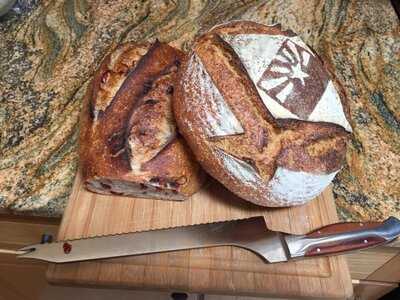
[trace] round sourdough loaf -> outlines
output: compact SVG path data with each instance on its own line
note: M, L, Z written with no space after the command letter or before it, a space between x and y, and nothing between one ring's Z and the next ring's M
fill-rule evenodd
M340 96L324 65L317 55L297 36L292 31L282 31L279 25L267 26L245 21L237 21L217 26L199 38L181 68L173 105L178 127L204 169L233 192L244 199L263 206L289 206L303 204L321 193L339 170L345 157L346 144L351 128L346 118Z
M86 186L89 190L100 193L174 200L183 200L198 190L204 177L200 167L182 138L177 134L171 103L174 90L177 71L183 55L180 51L162 43L157 42L151 45L123 44L104 59L87 91L82 110L80 134L80 159L83 178Z

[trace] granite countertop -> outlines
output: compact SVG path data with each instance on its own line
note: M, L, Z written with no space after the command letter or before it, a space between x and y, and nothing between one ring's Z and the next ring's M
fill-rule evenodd
M220 22L235 19L248 19L267 24L280 23L284 29L290 28L297 33L324 59L330 62L346 91L350 106L352 127L354 131L347 155L347 164L334 182L334 192L339 214L343 220L382 219L390 215L400 217L400 33L399 19L389 1L316 1L217 1L177 0L132 1L64 0L56 1L18 0L12 11L0 19L0 207L13 212L34 215L60 216L65 208L77 167L77 140L80 105L87 83L104 55L117 44L126 41L160 40L188 50L196 34Z

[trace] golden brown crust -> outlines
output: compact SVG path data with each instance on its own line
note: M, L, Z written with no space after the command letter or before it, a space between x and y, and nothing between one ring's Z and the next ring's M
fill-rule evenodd
M80 148L81 169L88 188L97 192L112 193L113 183L120 194L123 189L122 185L126 183L125 188L137 189L131 183L139 184L145 190L149 186L157 187L149 196L170 199L188 197L198 190L203 180L200 168L183 140L176 136L175 122L172 114L171 101L177 69L183 56L181 52L165 44L157 42L152 45L123 44L104 59L89 88L84 101L81 119ZM165 189L173 193L165 195L160 191Z
M251 22L240 21L217 26L196 41L193 51L184 62L179 73L180 83L176 90L173 104L178 127L204 169L233 192L245 199L255 203L267 206L285 206L305 203L304 199L297 201L278 198L271 194L269 183L273 180L278 168L296 172L306 172L312 174L323 174L334 173L340 169L344 159L348 133L339 125L323 122L311 122L293 119L276 119L264 104L248 71L236 52L221 36L228 34L263 34L293 37L293 32L282 32L278 26L268 27ZM203 128L212 122L223 134L218 134L218 129L212 132ZM302 114L309 109L307 102ZM312 72L317 72L319 67Z
M285 137L282 140L282 146L277 161L277 165L282 166L288 169L308 172L325 173L330 173L336 171L343 165L348 134L343 128L335 124L325 123L321 122L315 123L285 119L280 119L277 124L283 129L282 135Z
M176 137L176 129L175 122L172 111L170 98L173 92L173 86L171 83L174 79L172 75L176 74L171 73L161 77L152 83L152 88L148 94L137 103L136 108L131 115L128 124L126 140L126 147L129 151L131 166L132 170L140 171L143 162L147 162L153 158Z

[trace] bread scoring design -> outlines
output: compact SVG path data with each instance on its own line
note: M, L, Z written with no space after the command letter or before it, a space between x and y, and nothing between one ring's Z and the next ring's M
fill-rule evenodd
M333 85L320 60L297 36L290 36L282 32L281 35L253 34L222 34L221 36L235 51L248 72L268 110L277 118L293 118L311 121L324 121L329 114L319 115L320 109L313 113L316 106L324 93L336 98L340 101L331 103L329 109L336 117L328 120L343 127L348 131L352 130L345 117L339 96L334 88L327 91L327 87Z
M205 108L199 112L199 116L202 120L202 124L204 125L204 129L209 137L230 135L244 133L244 131L241 125L223 98L219 91L213 83L210 77L196 55L193 55L189 61L188 71L187 75L188 79L186 82L183 82L184 86L187 82L199 82L199 90L194 91L191 97L194 105L198 105ZM206 97L213 100L211 101L205 101Z
M172 78L173 72L169 71L169 73L161 77L152 83L152 88L149 92L137 106L138 106L133 112L128 123L127 146L129 154L131 169L139 174L144 171L143 166L161 152L176 136L176 128L170 101L171 95L168 91L168 88L172 87L171 83L174 79Z
M326 72L323 72L321 64L316 63L316 58L308 51L286 38L282 44L276 55L257 83L257 86L261 88L273 99L290 111L302 119L306 119L314 108L326 87L328 81ZM302 105L298 105L299 98L303 101ZM309 93L310 90L315 92Z
M173 104L178 127L204 169L233 192L246 200L265 206L288 206L302 204L316 196L329 184L341 167L344 158L348 134L343 126L337 125L347 123L340 100L326 71L317 57L300 39L289 32L283 32L277 27L268 27L253 23L240 21L218 26L197 40L192 52L182 66L178 85ZM337 106L345 119L331 121L331 111L338 112ZM315 93L305 100L307 93ZM314 89L304 90L308 86ZM303 107L296 107L294 102ZM319 81L314 83L308 80Z
M86 187L92 191L100 193L173 200L184 200L199 189L204 177L201 170L181 136L177 132L171 104L175 86L175 78L183 55L180 51L162 43L156 42L151 45L138 45L131 43L121 45L104 59L87 91L82 110L79 148L82 172Z
M227 153L220 149L217 149L216 154L221 157L223 164L227 171L239 181L251 185L258 185L262 180L262 179L252 165Z
M144 55L149 49L149 45L136 45L138 46L133 48L128 44L122 45L107 57L103 63L107 65L107 70L101 73L96 74L94 82L93 94L95 95L90 102L90 107L92 115L95 120L100 116L102 116L106 110L111 104L114 97L126 79L129 72L137 62L138 58Z
M308 117L308 121L318 122L321 121L326 122L335 123L341 126L350 133L352 130L350 125L346 118L345 114L343 113L342 104L339 96L331 80L328 83L323 95L322 95L317 104L312 112Z

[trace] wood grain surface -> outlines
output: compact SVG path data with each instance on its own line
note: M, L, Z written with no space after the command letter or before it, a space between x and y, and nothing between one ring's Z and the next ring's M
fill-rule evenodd
M286 263L266 264L254 254L245 250L232 247L220 247L217 248L200 249L113 259L93 262L74 263L61 265L50 265L48 272L48 280L53 283L150 289L245 295L265 295L287 297L295 296L345 299L352 295L352 287L346 260L342 257L326 257ZM251 216L263 215L269 229L302 234L322 226L338 221L331 190L327 190L318 198L303 206L291 208L270 209L258 207L242 200L233 195L212 179L201 191L185 202L173 202L99 195L91 193L83 189L80 174L76 178L72 194L64 215L58 236L60 240L136 231L225 220L245 218Z

